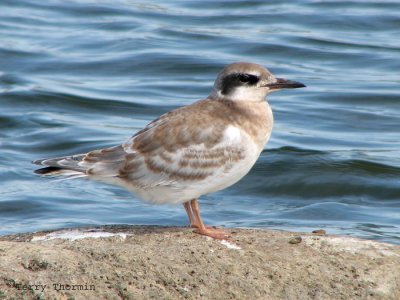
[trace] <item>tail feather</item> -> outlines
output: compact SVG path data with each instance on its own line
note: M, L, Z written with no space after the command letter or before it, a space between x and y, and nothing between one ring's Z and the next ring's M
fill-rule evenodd
M59 171L63 169L62 168L56 167L47 167L43 168L37 169L33 172L40 175L52 175L50 174L61 172Z
M54 167L73 170L83 172L81 171L86 171L86 168L84 167L80 164L84 158L86 154L80 154L78 155L68 156L53 158L36 160L31 163L35 164L40 165L48 167Z
M110 177L117 175L119 169L124 162L126 153L123 147L121 145L93 151L84 154L80 154L69 156L36 160L31 163L41 166L40 169L35 170L35 173L41 175L62 175L72 177L74 178L87 176L95 174L99 176Z
M86 168L82 167L79 163L81 162L85 155L82 154L78 155L68 156L62 157L36 160L31 163L43 166L45 166L34 171L36 174L48 176L53 176L62 175L76 177L86 176Z

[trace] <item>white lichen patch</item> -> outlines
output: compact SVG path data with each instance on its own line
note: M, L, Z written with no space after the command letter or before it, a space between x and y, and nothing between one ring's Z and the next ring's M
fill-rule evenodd
M238 246L225 240L220 241L221 244L225 246L229 249L237 250L241 250L242 249Z
M390 244L368 240L364 240L356 238L345 236L303 236L303 240L305 244L314 248L325 249L324 248L340 252L347 252L353 254L362 254L367 255L372 257L383 256L397 256L399 255L392 250L394 246Z
M39 241L46 241L56 239L63 239L72 241L89 238L101 238L118 237L125 241L128 234L124 233L115 233L100 231L73 230L62 230L60 231L56 231L45 235L41 235L35 236L31 239L32 242Z

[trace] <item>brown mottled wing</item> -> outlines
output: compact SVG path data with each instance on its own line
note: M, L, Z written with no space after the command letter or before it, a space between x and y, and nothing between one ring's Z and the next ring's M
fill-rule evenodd
M124 163L119 171L119 177L129 180L139 186L173 185L178 182L206 179L228 171L234 162L244 159L244 150L236 143L232 143L224 136L224 132L227 127L226 121L222 118L214 118L210 121L210 108L197 107L193 105L170 112L149 124L146 128L139 132L123 145L124 150L128 153Z
M68 170L76 171L93 177L117 177L128 181L132 184L142 187L147 187L165 185L173 185L178 182L182 182L212 178L229 171L235 161L244 160L244 152L239 143L231 141L223 134L227 126L227 116L218 114L212 102L205 100L170 112L153 121L122 145L93 151L86 154L36 161L36 164Z

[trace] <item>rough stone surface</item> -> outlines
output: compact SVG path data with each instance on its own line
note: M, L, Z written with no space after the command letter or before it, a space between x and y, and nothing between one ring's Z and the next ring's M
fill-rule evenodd
M53 232L14 235L0 237L0 299L290 299L400 299L400 246L357 239L350 237L294 233L265 230L231 229L232 237L226 243L194 234L187 228L141 227L137 226L105 226L96 228L85 228ZM298 236L302 237L299 243L291 244L290 240ZM62 284L65 290L57 290Z

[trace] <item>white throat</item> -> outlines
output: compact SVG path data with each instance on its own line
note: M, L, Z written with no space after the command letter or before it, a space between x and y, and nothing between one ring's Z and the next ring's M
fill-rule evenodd
M232 90L230 93L226 94L222 94L220 90L213 89L213 90L210 96L215 99L221 100L240 101L249 101L256 102L265 101L266 96L271 92L268 88L264 88L252 87L251 88L242 86L243 87L238 87Z

